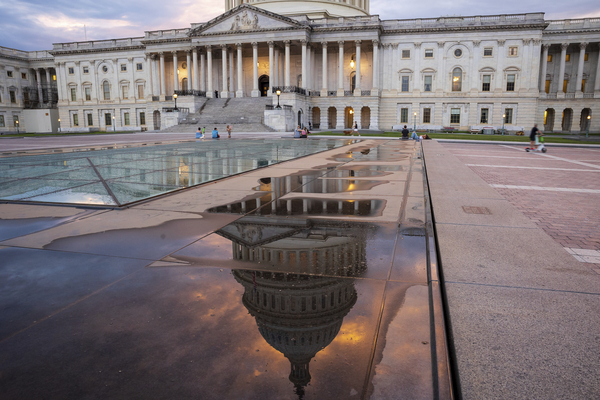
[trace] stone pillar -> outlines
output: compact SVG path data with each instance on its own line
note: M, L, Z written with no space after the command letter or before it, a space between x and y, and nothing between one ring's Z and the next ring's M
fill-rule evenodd
M327 49L327 42L323 42L321 43L322 47L322 82L321 97L325 97L327 96L328 86L327 82L328 78L327 74L328 70ZM323 120L323 110L322 113L322 117L321 117ZM325 110L326 114L327 110ZM324 129L323 127L320 129Z
M173 68L174 76L173 85L174 91L179 90L179 86L178 67L177 53L176 51L172 51L173 57Z
M371 95L377 96L379 93L379 40L373 40L373 64L372 62L373 68L372 73L373 79Z
M565 98L564 94L563 89L565 70L566 56L566 51L569 45L568 43L562 43L561 46L561 51L560 68L558 78L558 83L557 98Z
M312 75L313 67L311 64L313 58L312 55L312 50L310 44L308 44L307 47L307 55L306 62L307 68L306 87L309 91L313 89L312 79ZM304 82L304 78L303 76L303 80Z
M356 57L355 64L356 62L355 79L355 88L354 95L359 96L361 95L361 40L357 40L355 41L356 45Z
M541 63L540 56L541 58L541 38L536 38L531 41L530 58L529 70L530 76L528 86L528 90L534 95L539 95L539 89L537 84L536 84L539 80L540 69L539 67Z
M600 92L600 45L598 45L598 47L599 53L597 62L595 79L594 92ZM600 97L600 96L599 96L595 94L595 98Z
M343 107L338 107L337 109L336 118L336 129L340 130L344 129L345 113L345 108Z
M200 90L206 92L206 70L205 57L204 53L200 53Z
M438 72L436 75L436 81L435 90L440 94L446 91L450 91L451 89L450 87L446 88L446 78L448 75L444 70L444 56L445 42L437 42L438 48ZM442 116L442 110L436 106L435 108L436 112L436 115ZM495 75L497 75L501 72L497 71ZM439 126L441 123L434 122Z
M344 96L344 84L343 80L344 76L343 77L344 69L344 41L338 41L339 48L338 52L339 56L338 65L338 84L337 86L338 96ZM339 120L339 115L338 117L338 122Z
M421 53L420 54L421 42L414 42L414 72L412 78L412 92L416 94L420 92L423 88L421 80L421 71L420 67ZM474 48L474 53L476 52ZM475 70L471 69L473 71L477 71ZM418 110L418 105L417 108Z
M187 86L184 90L192 90L193 81L192 74L191 50L186 50L186 70Z
M164 54L163 52L159 52L160 62L160 91L161 101L164 101L164 97L166 94L166 86L165 69Z
M258 43L256 42L252 42L253 52L253 89L251 93L252 98L253 97L260 97L260 93L258 87L258 68L257 64L258 60Z
M392 63L391 80L391 86L393 93L391 94L397 94L400 88L399 85L400 82L398 73L399 67L399 43L392 43Z
M56 71L57 83L58 95L59 101L65 100L65 95L63 91L66 86L66 81L64 80L62 72L64 68L64 62L58 62L56 64L58 68Z
M529 75L531 74L528 74L525 66L531 65L531 55L529 51L530 49L530 45L533 39L527 38L522 39L523 47L522 61L524 66L520 74L519 79L520 83L518 89L519 92L523 92L528 89ZM513 123L515 123L514 118L513 119ZM514 88L517 90L517 87Z
M192 77L193 82L192 87L193 90L197 91L199 90L198 79L198 57L197 50L195 47L192 51L193 60Z
M274 82L274 86L280 86L280 76L279 72L280 60L280 55L279 48L275 46L274 53L275 51L274 58L274 76L273 78Z
M578 67L576 85L576 97L583 98L582 86L583 72L585 52L588 43L583 42L579 44L580 50L578 63Z
M240 43L236 43L237 55L237 88L236 97L240 98L243 97L243 81L242 58L242 44Z
M50 90L51 82L50 69L48 68L45 69L46 79L46 84L48 88L48 99L50 103L52 101L51 96Z
M301 64L302 82L301 86L303 89L307 89L308 87L307 61L307 41L305 40L301 40L302 51L301 52Z
M211 45L207 45L206 47L207 55L207 76L206 87L207 85L206 92L207 98L214 98L213 84L212 69L213 65L212 58L212 49Z
M547 72L547 68L548 50L550 46L550 44L543 44L542 61L541 59L542 66L540 83L539 90L540 93L545 93L545 84Z
M228 52L227 45L223 44L221 45L222 53L222 90L220 94L221 99L222 98L228 98L228 84L227 77L228 79L227 64Z
M503 92L503 79L504 75L503 66L503 62L506 57L506 53L504 47L505 43L505 39L497 39L498 45L497 66L495 80L495 92Z
M43 103L43 96L41 83L41 79L40 68L36 68L35 70L37 82L38 98L38 102L41 106Z
M473 51L471 59L471 66L470 70L471 74L470 90L472 93L472 95L477 95L480 90L481 81L480 83L479 63L479 59L481 56L480 49L480 45L481 41L477 40L473 40ZM469 115L473 114L471 111ZM415 69L416 71L419 69Z
M273 96L273 92L272 88L274 87L274 44L273 40L268 42L269 52L269 84L267 96L271 97Z
M229 96L234 97L235 95L235 85L234 64L234 54L233 47L229 53L229 92L230 92Z
M290 71L290 43L289 39L284 41L285 49L285 86L291 86Z

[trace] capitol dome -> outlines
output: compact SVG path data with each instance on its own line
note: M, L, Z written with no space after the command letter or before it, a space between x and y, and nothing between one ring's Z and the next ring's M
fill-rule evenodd
M286 16L305 15L311 18L338 17L345 17L368 16L369 10L370 0L270 0L225 0L225 11L228 11L244 3L248 3L254 6L277 14Z

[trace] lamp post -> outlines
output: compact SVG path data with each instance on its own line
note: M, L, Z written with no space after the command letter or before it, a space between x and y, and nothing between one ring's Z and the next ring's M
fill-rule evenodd
M19 121L17 121L19 120L15 121L15 123L17 130L17 134L19 134Z
M504 135L504 130L505 118L506 114L504 114L502 115L503 119L502 131L502 135Z
M281 109L280 103L280 99L281 91L280 89L277 89L276 93L278 102L276 108L277 109Z
M115 116L112 117L113 121L113 132L116 133L116 123Z
M354 110L352 109L350 109L349 112L351 119L351 128L353 128L354 124L354 118L353 113L354 115Z
M177 105L177 99L178 95L176 93L173 95L174 101L174 111L177 111L178 110Z
M60 134L61 130L61 120L59 117L58 122L58 131Z
M586 138L588 138L589 134L589 129L591 120L591 116L589 114L587 117L587 123Z
M416 132L416 118L417 114L418 113L414 112L414 124L413 131Z

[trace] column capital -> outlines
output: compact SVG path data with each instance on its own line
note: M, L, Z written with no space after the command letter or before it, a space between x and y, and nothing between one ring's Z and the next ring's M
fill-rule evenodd
M504 39L498 39L497 42L499 46L504 46L506 40Z
M190 48L186 49L185 50L185 51L187 54L191 54L192 53L192 49Z
M268 41L267 43L270 48L274 47L274 41Z
M207 51L207 52L211 52L212 50L212 45L208 44L210 45L205 45L205 47Z
M324 41L322 42L321 43L322 48L327 49L328 44L329 43Z
M285 46L289 46L291 42L290 40L284 40L283 42Z
M362 40L355 40L355 43L357 47L360 47L362 42Z
M193 47L192 49L192 53L197 53L199 49L197 47Z
M134 61L133 60L133 57L129 57L126 59L130 62Z
M398 49L399 45L399 43L393 43L391 44L393 48L394 49Z
M239 49L242 47L242 43L235 43L236 48Z
M258 43L256 42L251 42L251 44L253 48L257 48L258 47Z
M445 44L445 42L439 41L441 42L437 42L438 48L444 48Z
M338 43L339 47L343 47L344 45L344 41L338 41Z
M149 55L152 60L156 60L157 58L157 54L154 53L150 53Z
M380 41L376 39L372 41L373 45L374 46L378 46L380 43Z
M420 42L414 42L414 46L417 50L418 49L420 48L422 43Z
M301 39L300 42L304 47L307 43L307 40L303 39Z
M568 48L569 44L570 43L561 43L561 48L562 50L566 50Z
M542 46L544 50L548 50L551 45L552 44L546 43L545 42Z
M586 46L587 48L588 43L587 42L583 42L579 44L580 50L585 50Z
M534 38L536 39L533 39L533 44L536 45L540 45L542 41L542 40L538 38Z
M227 50L228 46L227 44L220 44L221 49L223 50Z
M177 55L177 51L175 50L170 52L172 53L170 54Z
M525 38L523 39L522 40L523 44L525 45L529 45L529 43L530 43L532 39L530 38Z
M162 51L161 51L157 53L159 54L158 55L162 57L164 56L164 52Z
M480 46L481 42L480 40L474 40L473 42L473 46L476 48Z

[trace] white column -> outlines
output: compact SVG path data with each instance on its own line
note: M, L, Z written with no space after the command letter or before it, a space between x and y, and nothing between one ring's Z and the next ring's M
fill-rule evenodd
M547 72L547 68L548 50L550 46L550 44L543 44L543 50L541 63L542 63L541 77L540 82L539 92L541 93L545 93L545 84Z
M243 90L242 57L242 44L240 43L236 43L237 53L237 88L236 97L243 97Z
M179 89L179 81L178 72L177 74L178 68L177 53L176 51L172 51L173 57L173 70L174 74L173 83L174 91Z
M372 69L373 67L372 74L373 78L372 89L372 95L378 95L379 87L379 40L373 40L373 58Z
M557 96L560 97L564 98L563 86L565 71L566 55L566 51L569 45L568 43L562 43L561 46L561 52L560 67L558 79L558 88L557 92L558 92Z
M57 67L56 71L57 85L59 102L65 99L65 96L63 91L66 86L66 82L63 77L62 72L62 71L64 67L64 63L62 62L58 62L57 64L56 62Z
M290 79L290 43L289 39L284 41L285 47L285 86L291 86Z
M400 60L399 51L399 43L392 43L392 63L391 77L390 75L391 81L391 87L396 93L400 90L399 84L400 82L398 73L399 67L399 58Z
M274 52L274 86L280 86L280 76L279 72L280 62L280 52L278 47L275 47Z
M271 97L273 96L272 89L274 86L274 44L273 40L268 42L269 52L269 85L268 89L267 96Z
M160 91L161 101L164 101L164 97L166 94L166 84L165 69L164 54L163 52L159 52L160 60Z
M576 96L579 97L583 97L581 89L583 76L583 72L585 52L588 43L584 42L583 42L579 44L580 50L578 64L577 78L576 85Z
M356 57L355 64L356 62L355 83L355 95L361 95L361 40L357 40L355 41L356 45Z
M533 39L529 38L524 38L526 39L522 39L523 47L523 53L522 58L523 66L520 76L519 92L528 90L528 85L530 74L528 74L525 66L531 65L531 60L530 45Z
M191 50L186 50L186 69L187 85L186 90L192 90L192 86L193 82L192 73Z
M233 97L235 92L235 85L234 64L234 54L233 47L229 53L229 88L230 96Z
M252 89L251 97L259 97L260 95L258 88L258 68L257 64L258 60L258 43L256 42L252 42L253 52L253 91Z
M160 84L158 78L157 80L158 73L157 58L156 54L152 54L150 55L151 59L151 65L152 85L151 90L152 96L156 96L159 95L159 88Z
M206 82L207 86L206 92L208 98L214 98L213 84L212 71L213 64L212 59L212 50L211 45L207 45L206 47L207 53L207 78Z
M308 88L307 82L308 84L307 77L308 79L307 68L307 41L305 40L300 40L302 48L301 53L302 83L301 87L304 89Z
M327 82L328 78L327 74L328 68L327 57L328 59L327 52L327 42L322 42L322 82L321 97L327 96L328 86ZM321 110L322 115L327 115L327 110Z
M473 53L471 59L471 66L470 70L471 76L469 89L475 94L479 91L480 81L479 64L479 60L481 56L480 50L480 46L481 40L473 40ZM474 114L472 108L470 113L471 117Z
M306 85L305 85L307 90L312 90L312 73L313 69L311 63L312 58L311 53L311 46L307 44L307 48L306 65L307 65L306 72L307 76L306 77ZM303 83L305 78L303 76Z
M198 57L197 50L195 47L192 52L193 60L192 76L193 84L192 86L193 90L199 90L198 79Z
M597 62L595 80L594 91L596 92L600 91L600 51L599 52L598 58ZM598 50L600 50L600 46L599 44L598 46Z
M438 72L436 75L436 91L442 92L446 91L450 91L451 87L446 87L446 77L448 76L447 71L444 70L444 56L445 42L437 42L438 48ZM442 115L442 110L436 108L436 115ZM499 73L497 70L496 74L498 75Z
M43 104L43 96L41 82L41 77L40 70L41 69L37 68L35 70L37 82L38 98L38 102L39 104Z
M497 39L498 47L497 62L497 66L495 76L495 91L503 91L503 79L504 75L503 66L503 62L506 57L506 53L504 47L505 43L505 39Z
M343 77L344 69L344 41L338 41L339 50L338 51L339 56L338 65L338 84L337 86L338 96L343 96L344 94L344 84L343 80L344 76ZM338 122L339 120L339 115L338 117Z
M204 53L200 53L200 90L206 92L206 70L205 57Z
M228 56L227 45L222 44L221 46L222 52L222 90L220 94L221 99L222 98L228 98L228 84L227 79L228 75L227 70L227 58Z

